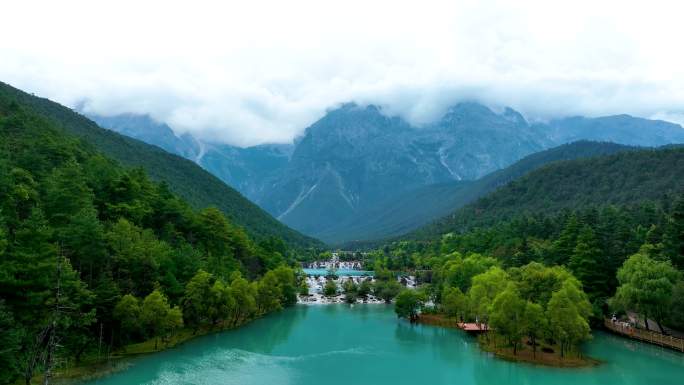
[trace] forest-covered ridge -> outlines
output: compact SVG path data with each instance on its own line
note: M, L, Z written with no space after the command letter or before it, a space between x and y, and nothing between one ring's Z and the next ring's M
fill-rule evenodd
M607 142L597 142L584 140L558 146L529 155L509 166L473 181L456 181L425 186L387 199L383 204L370 211L362 220L355 218L349 221L343 222L319 235L323 239L331 243L343 244L349 241L365 241L400 236L438 219L528 173L553 162L612 154L625 151L637 150L640 148ZM414 202L421 202L417 206Z
M680 146L666 146L656 149L643 149L584 159L569 160L550 164L512 181L506 185L445 217L406 235L406 239L426 239L437 238L446 233L453 232L462 232L472 228L490 225L522 215L547 214L557 213L565 209L580 209L595 206L636 204L640 202L658 200L666 196L681 194L684 189L684 149Z
M237 191L191 161L166 152L159 148L99 127L96 123L66 107L47 99L28 94L7 84L0 82L0 96L12 100L31 111L46 118L69 134L79 137L107 156L129 167L143 167L154 180L166 182L171 190L179 195L196 208L217 207L235 223L245 228L248 233L257 238L266 239L270 237L282 238L286 243L299 248L323 247L321 242L289 228L274 218L256 205L245 198Z

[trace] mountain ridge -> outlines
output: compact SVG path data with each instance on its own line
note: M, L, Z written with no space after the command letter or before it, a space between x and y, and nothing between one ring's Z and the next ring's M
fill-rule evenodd
M287 227L265 212L255 204L246 199L237 191L194 163L178 155L169 153L158 147L100 127L94 122L72 110L48 99L30 95L5 83L0 82L0 93L14 99L19 103L28 105L34 110L55 123L69 133L76 136L89 143L101 152L128 167L144 167L153 179L167 182L171 189L185 199L192 205L199 208L215 206L221 210L236 224L243 227L251 234L258 238L279 237L293 246L302 247L322 247L321 242Z
M451 232L462 232L481 226L487 226L497 221L508 220L521 215L552 214L567 209L575 209L614 204L619 205L628 205L650 200L657 200L669 194L675 195L684 193L684 146L665 146L657 149L635 149L602 156L559 161L545 165L507 184L440 219L402 236L411 239L424 239Z
M413 126L400 117L386 115L379 106L348 103L329 111L326 115L305 129L304 133L291 145L282 145L280 150L275 151L267 145L242 148L226 145L205 145L206 152L198 163L240 191L279 220L304 233L326 238L342 223L359 223L358 231L368 226L364 221L380 206L414 190L418 193L427 186L478 179L489 173L506 167L528 155L569 142L580 140L608 141L627 145L652 146L684 142L684 129L676 124L621 115L595 118L573 117L555 120L545 123L530 123L517 111L507 107L498 113L477 102L463 102L450 107L438 121L419 127Z

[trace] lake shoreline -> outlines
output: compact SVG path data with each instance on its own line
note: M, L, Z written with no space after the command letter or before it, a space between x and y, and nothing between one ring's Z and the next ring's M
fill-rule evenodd
M128 345L115 351L109 358L95 359L85 359L79 364L66 368L58 368L53 371L53 377L58 383L75 384L98 379L128 369L127 361L137 357L159 353L172 349L197 338L240 328L247 325L264 316L263 315L251 319L237 326L205 327L195 330L185 328L180 330L166 343L160 342L155 350L155 338L149 339L145 341ZM38 373L31 379L31 384L43 384L43 373ZM14 385L24 385L24 379L17 380Z
M159 343L158 348L154 349L155 342L154 338L141 342L127 345L116 351L108 358L91 360L87 358L77 365L66 368L59 368L53 371L54 379L60 383L74 384L98 379L128 369L127 361L137 357L159 353L172 349L197 338L217 333L238 329L262 317L261 315L239 325L231 327L204 327L195 332L190 329L183 329L174 335L168 343ZM300 295L297 302L294 306L339 305L390 305L385 302L374 298L365 302L360 299L354 304L343 302L344 294L333 297L323 297L324 301L300 301ZM38 373L31 379L31 384L43 384L43 373ZM19 379L14 385L23 385L25 380Z
M503 360L512 362L529 364L548 367L572 369L577 369L598 366L604 362L588 357L581 356L577 357L567 357L561 358L557 353L546 353L538 350L535 357L532 353L531 348L519 349L516 354L513 354L513 348L504 347L497 347L487 343L483 337L478 337L478 346L484 351L490 353L496 357Z
M599 365L603 362L589 357L565 357L561 358L557 353L549 353L538 350L535 356L529 347L524 345L514 354L513 349L508 347L492 346L483 335L476 337L481 350L491 354L500 359L512 362L559 368L585 368ZM426 314L418 317L418 323L440 327L457 329L462 330L459 326L458 320L439 314Z

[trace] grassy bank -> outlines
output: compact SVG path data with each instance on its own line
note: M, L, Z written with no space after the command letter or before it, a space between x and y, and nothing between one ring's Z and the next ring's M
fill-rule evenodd
M545 343L538 341L536 354L528 340L524 340L523 343L514 354L513 348L508 346L505 342L498 338L494 332L490 332L489 336L481 335L477 337L480 348L484 351L491 353L497 357L508 361L529 363L539 365L557 367L574 368L594 366L600 364L600 361L579 354L561 357L559 353L560 349L558 346ZM447 317L441 314L424 314L419 317L418 322L425 324L443 327L460 329L458 325L458 320L453 318Z
M437 326L460 329L458 325L458 320L454 318L447 317L443 315L439 314L421 314L418 319L419 323L427 324Z
M483 350L489 352L501 359L514 362L521 362L554 367L565 368L574 368L589 367L599 365L600 361L578 354L567 355L563 357L560 356L560 347L544 343L538 343L536 354L528 340L523 343L514 354L513 348L508 346L503 342L497 339L497 335L491 334L488 339L484 336L478 336L479 347Z

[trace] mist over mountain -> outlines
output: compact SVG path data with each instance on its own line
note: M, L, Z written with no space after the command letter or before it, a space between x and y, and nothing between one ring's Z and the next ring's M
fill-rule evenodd
M253 181L263 179L286 165L294 147L287 144L266 144L244 148L223 144L203 142L189 134L176 135L167 124L158 122L145 115L123 114L125 115L105 116L94 115L88 116L100 126L157 146L169 152L182 156L195 162L247 196L252 198L260 193L259 188L260 184Z
M256 146L244 148L200 141L188 135L176 136L171 129L144 116L116 116L112 118L92 117L101 125L158 146L197 162L286 224L304 233L333 242L355 240L372 216L377 219L379 210L401 197L429 186L460 181L472 181L510 165L528 155L565 143L581 140L590 140L641 146L658 146L673 143L684 143L684 129L677 124L622 115L595 118L573 117L554 120L544 123L530 123L518 112L508 107L498 113L480 103L464 102L452 106L439 120L418 128L399 117L386 115L379 106L349 103L329 111L325 116L307 128L294 144ZM336 231L342 223L354 224L357 228L342 235Z
M176 136L172 129L167 124L157 122L145 115L126 114L111 116L92 116L93 120L101 126L118 132L125 135L160 147L168 152L176 154L196 161L199 155L202 151L202 144L191 135Z

